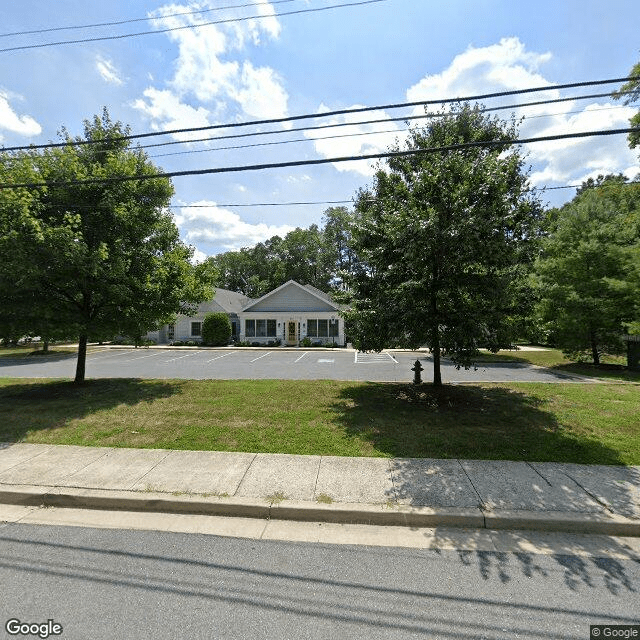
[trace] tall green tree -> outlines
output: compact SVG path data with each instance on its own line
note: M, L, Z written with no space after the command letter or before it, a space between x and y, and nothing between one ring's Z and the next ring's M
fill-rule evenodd
M628 184L624 175L603 177L585 182L573 200L561 208L551 211L549 233L543 244L543 252L536 264L536 277L541 298L540 311L542 318L551 324L554 339L569 357L580 359L590 357L598 365L602 353L620 353L623 349L621 338L626 326L640 319L640 185Z
M377 170L372 188L359 191L351 245L360 263L354 274L347 279L353 294L352 310L346 314L356 346L376 350L397 345L413 348L425 345L432 351L434 363L434 385L441 386L440 357L447 354L458 366L470 367L479 346L495 351L510 344L513 319L518 313L516 289L519 279L519 265L533 260L541 213L537 199L530 193L521 155L507 143L516 136L516 126L485 116L479 106L462 105L453 113L443 113L423 129L413 129L404 148L416 154L391 157ZM428 149L474 142L477 146L443 152Z
M45 318L51 330L78 337L79 345L75 381L84 382L87 340L119 334L138 336L156 326L170 321L177 313L193 313L196 304L209 296L213 273L208 265L194 267L190 262L194 250L180 242L178 231L166 207L173 193L171 182L165 178L150 178L158 172L141 149L132 148L130 140L122 137L130 132L121 122L112 122L106 110L84 124L84 136L73 138L64 130L61 135L66 146L4 155L1 162L2 183L37 182L47 186L0 190L0 297L8 301L5 310L26 334L39 331Z
M249 297L256 298L261 296L292 279L304 284L310 284L324 291L329 289L335 273L335 263L333 246L327 243L324 232L315 223L305 229L297 228L286 234L284 239L277 235L252 247L223 253L208 259L220 273L220 287L243 293Z
M357 258L350 245L351 239L351 227L354 213L345 206L327 208L323 215L323 232L325 251L332 284L339 285L344 279L345 275L355 271Z
M629 77L635 78L626 83L617 91L613 93L613 97L618 100L623 100L625 105L629 105L640 101L640 61L631 69ZM628 136L629 147L634 148L640 144L640 111L630 118L630 126L638 129L638 131L630 132Z

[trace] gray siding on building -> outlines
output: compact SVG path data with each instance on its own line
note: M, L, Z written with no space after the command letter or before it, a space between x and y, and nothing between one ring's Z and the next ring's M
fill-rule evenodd
M299 312L329 312L336 311L336 306L329 302L320 299L303 288L292 283L285 286L280 290L257 302L245 309L245 313L286 312L298 313Z

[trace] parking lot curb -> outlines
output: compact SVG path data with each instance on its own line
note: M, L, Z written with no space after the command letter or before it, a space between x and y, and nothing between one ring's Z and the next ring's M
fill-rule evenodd
M389 504L339 503L330 504L289 500L275 500L202 494L124 491L0 484L0 503L13 505L120 511L132 511L174 514L189 514L312 522L390 526L403 526L419 528L450 527L501 530L532 530L569 533L640 537L640 520L606 513L597 514L587 513L512 511L485 511L479 508L431 507Z

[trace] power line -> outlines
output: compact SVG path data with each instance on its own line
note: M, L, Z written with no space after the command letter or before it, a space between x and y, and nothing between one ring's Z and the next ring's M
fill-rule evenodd
M600 86L606 84L615 84L640 79L637 75L628 77L560 84L450 98L427 100L334 110L326 112L240 122L224 123L199 127L182 128L112 137L111 141L132 140L167 135L271 124L322 118L381 110L392 110L411 107L468 102L539 92L591 86ZM4 151L30 150L99 144L104 144L105 140L77 140L58 143L4 147ZM504 109L538 105L597 97L604 97L612 95L608 92L574 97L553 99L503 107ZM375 122L392 121L391 117L379 120L349 123L340 123L324 126L348 126ZM394 119L397 121L427 116L404 116ZM309 129L314 127L305 127L294 131ZM267 133L281 133L280 130ZM252 135L265 135L260 132ZM221 139L224 137L217 137L213 139ZM289 129L281 132L293 131Z
M215 203L207 205L192 205L172 204L167 207L171 209L186 208L210 208L211 206L222 207L254 207L258 206L262 207L281 206L297 206L316 205L341 204L352 203L353 199L349 200L316 201L288 202L278 202L246 203L242 204L234 203Z
M446 116L446 113L428 113L419 115L407 116L389 117L353 122L344 122L275 130L262 131L239 134L234 134L212 137L187 140L178 140L142 145L138 148L150 148L219 140L242 138L275 134L279 135L294 132L308 131L383 123L390 122L405 122ZM583 97L561 98L525 103L479 109L480 113L520 108L527 106L537 106L547 104L571 101L578 99L586 99L596 97L610 96L610 93L594 94ZM372 134L377 132L369 132Z
M631 180L626 182L613 184L597 184L584 186L583 184L575 185L554 186L534 187L533 188L541 191L556 190L574 188L583 188L587 189L594 188L603 188L615 186L623 186L640 184L640 180Z
M233 150L311 141L392 133L401 133L411 130L409 128L391 129L325 136L298 138L282 141L276 141L200 149L190 149L178 152L150 155L149 158L154 158L197 153L226 150ZM278 134L326 128L354 126L365 124L415 120L442 116L443 114L430 113L425 115L400 117L349 123L341 123L312 127L296 128L285 130L277 130L247 134L177 141L148 145L142 145L138 148L147 148L180 144L191 144L197 142L203 142L214 141L228 138L245 137L256 135ZM608 96L611 94L607 93L545 101L480 109L480 112L486 112L520 108L527 106L586 99L596 97ZM543 114L532 116L523 116L525 120L536 118L583 113L582 110L549 114ZM625 108L624 104L591 110L596 111Z
M395 157L402 157L432 153L456 151L485 147L491 148L539 142L623 134L634 132L640 132L640 127L627 127L618 129L582 132L497 141L481 141L421 149L398 151L389 151L381 153L318 159L211 168L195 170L188 170L168 172L162 172L154 174L91 179L60 182L0 183L0 189L52 187L62 187L97 184L106 184L162 178L170 178L197 175L205 175L251 171L302 166L307 166L363 160L370 160Z
M233 5L229 5L220 7L168 14L157 17L148 17L81 25L63 26L4 33L0 34L0 38L44 33L69 30L77 30L109 26L118 26L124 24L154 20L160 20L175 17L208 13L231 9L288 3L298 1L296 0L271 0L267 2L253 2L245 4Z
M360 0L356 2L344 3L322 7L303 9L270 15L257 15L225 19L175 27L133 33L77 39L28 45L9 47L0 49L0 53L41 48L64 45L86 43L102 41L117 40L128 38L154 34L159 34L188 29L194 29L203 27L244 21L256 19L275 18L292 15L324 11L340 8L367 5L377 3L390 1L388 0Z
M213 207L243 208L246 207L275 207L296 206L348 204L353 203L353 198L352 199L319 201L264 202L246 203L226 203L212 202L208 204L186 204L170 203L166 208L171 210L180 209L207 209ZM584 184L580 184L557 186L535 186L531 187L532 191L546 192L551 190L572 189L582 188L587 189L594 189L611 187L616 186L630 186L640 184L640 180L630 180L630 181L613 184L596 185L598 184L585 186ZM65 209L96 209L107 208L106 205L97 204L97 205L59 203L46 203L51 206L58 206ZM368 198L367 201L374 201L376 198Z
M274 130L195 139L164 142L137 146L142 149L183 144L187 144L269 135L276 135L294 132L343 127L390 122L409 121L446 116L442 113L430 113L421 115L379 119L364 121L339 123L279 130ZM177 152L149 155L149 159L162 157L229 150L234 150L312 141L393 133L403 133L411 128L391 129L325 136L298 138L289 140L237 145L200 149L189 149ZM524 107L610 96L610 93L597 93L578 96L484 108L479 112L487 112L514 109L519 109ZM561 112L553 114L543 114L535 116L525 116L525 119L563 115L582 112ZM623 104L615 107L607 107L599 110L624 108ZM96 143L105 141L94 141Z

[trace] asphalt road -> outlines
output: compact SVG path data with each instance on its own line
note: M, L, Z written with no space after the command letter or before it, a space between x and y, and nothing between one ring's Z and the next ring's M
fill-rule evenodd
M424 369L422 376L424 381L431 381L433 374L432 359L423 352L361 353L336 349L332 351L304 350L288 351L189 349L110 349L106 348L93 350L87 357L86 374L88 378L105 378L122 377L167 379L171 378L194 379L327 379L361 381L413 381L412 366L418 357ZM458 370L445 359L441 368L443 382L512 382L516 381L539 382L557 382L578 381L582 378L519 363L480 364L477 369ZM76 354L66 356L7 358L0 359L0 376L43 378L72 378L75 374Z
M386 548L250 540L193 534L12 524L0 527L0 625L0 638L11 637L4 628L9 619L38 623L52 620L63 627L62 639L243 639L332 639L469 638L588 639L590 624L638 624L640 619L637 606L640 583L639 563L602 557L553 554Z

